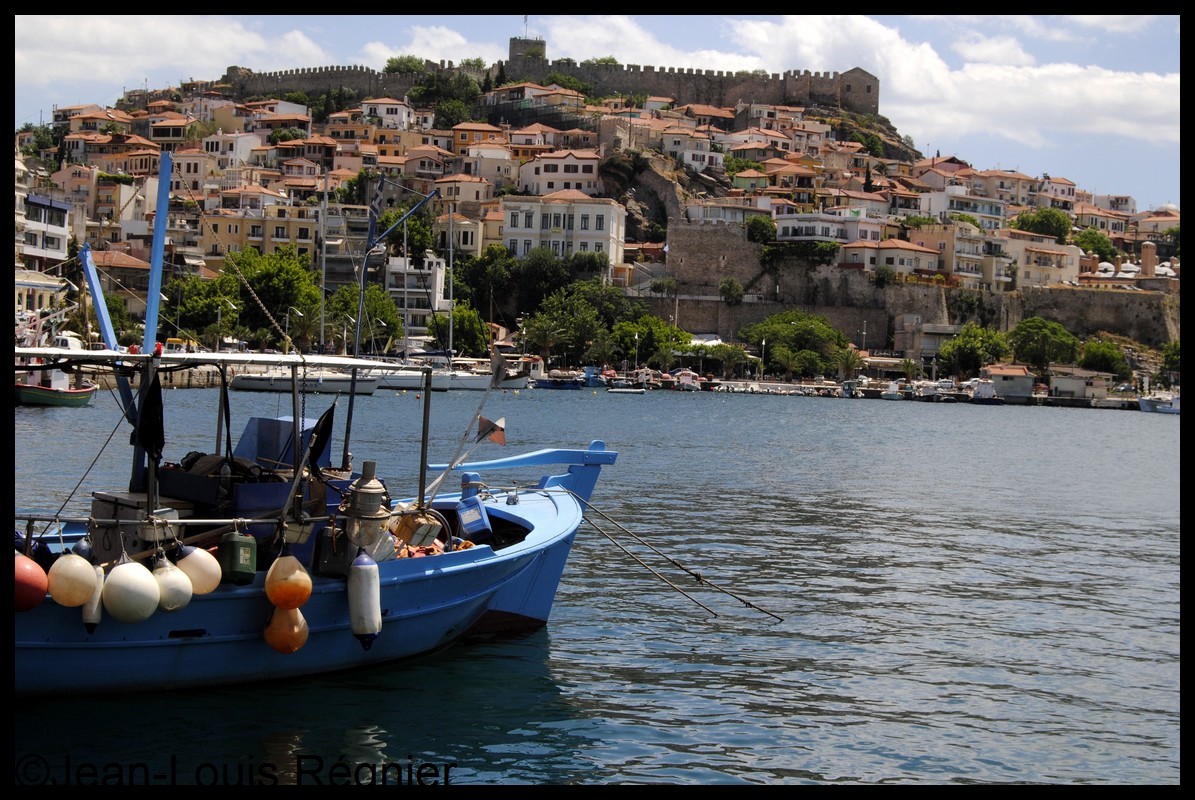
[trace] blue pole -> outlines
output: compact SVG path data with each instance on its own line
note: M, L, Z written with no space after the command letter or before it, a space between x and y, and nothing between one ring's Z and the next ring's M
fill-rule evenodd
M161 157L153 242L151 253L151 266L146 304L145 330L143 348L144 353L153 353L157 341L158 319L162 281L164 246L168 221L168 212L170 189L170 180L172 173L172 153L163 150Z

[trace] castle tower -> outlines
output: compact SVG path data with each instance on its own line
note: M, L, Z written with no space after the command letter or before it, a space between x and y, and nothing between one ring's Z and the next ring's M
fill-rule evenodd
M512 62L521 59L547 59L546 42L542 39L534 38L512 37L509 41L509 58Z

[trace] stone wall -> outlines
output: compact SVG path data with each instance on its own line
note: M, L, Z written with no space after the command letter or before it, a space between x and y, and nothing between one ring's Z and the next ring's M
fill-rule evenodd
M780 260L770 271L760 266L761 245L747 241L745 227L738 224L689 223L673 220L669 227L666 274L678 280L678 296L644 295L651 313L664 319L676 316L682 328L697 333L716 333L724 340L737 339L740 328L782 311L797 310L823 316L861 347L865 320L868 344L873 348L891 346L894 319L907 313L919 316L923 324L960 325L970 321L1007 332L1025 318L1039 316L1058 323L1082 340L1104 331L1125 336L1155 348L1181 338L1180 296L1171 293L1068 287L1029 287L1005 294L918 284L894 284L878 289L867 272L835 266L814 266L795 259ZM718 286L725 277L735 277L745 289L744 303L730 307L719 297Z
M618 93L675 98L678 105L695 103L730 108L740 101L768 104L805 106L813 104L835 106L860 114L877 114L879 110L879 78L859 68L853 68L845 73L816 72L795 70L768 74L740 73L698 69L614 64L583 64L568 60L549 61L546 57L546 45L542 40L515 38L510 39L509 59L503 67L509 80L542 83L550 73L556 72L576 78L590 87L590 94L601 97Z
M760 74L639 65L581 64L568 60L548 61L543 40L510 38L508 61L501 65L509 81L543 83L551 72L572 76L589 86L591 95L639 94L674 98L678 105L695 104L730 107L739 101L783 105L821 105L838 106L859 114L878 114L880 79L857 67L841 73L792 70L782 73ZM238 98L281 95L302 91L313 97L340 88L354 89L362 100L374 97L404 98L414 82L409 76L387 75L373 68L357 65L316 67L258 73L240 66L230 66L219 82L228 85ZM457 70L451 62L426 62L426 69ZM481 82L487 72L471 69L465 71ZM498 64L487 70L492 79L497 77Z

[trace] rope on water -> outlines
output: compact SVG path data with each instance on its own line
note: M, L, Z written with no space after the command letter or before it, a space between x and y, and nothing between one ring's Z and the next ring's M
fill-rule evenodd
M662 558L677 568L691 575L697 582L733 598L749 608L760 612L782 622L783 618L745 599L725 588L705 578L701 572L688 568L654 546L567 488L560 487L581 502L584 508L599 515L605 520L616 526L621 532ZM585 520L596 530L655 575L717 617L717 614L704 605L694 599L645 563L609 533L601 529L588 515Z

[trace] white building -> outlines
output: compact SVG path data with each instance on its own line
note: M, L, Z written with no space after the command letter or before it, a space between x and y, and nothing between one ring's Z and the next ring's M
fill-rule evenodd
M415 117L414 109L404 100L399 100L391 98L376 98L363 101L361 107L363 114L368 118L376 118L380 121L381 127L389 129L408 130L414 127Z
M546 195L563 190L574 190L591 196L602 193L602 184L598 175L599 155L596 150L559 150L538 155L519 167L519 185L522 191L540 195Z
M504 196L498 199L505 225L503 236L508 250L516 257L525 257L531 250L542 247L551 250L557 257L568 257L578 252L595 252L608 254L610 264L622 264L625 240L626 208L612 199L590 197L577 190L569 189L540 197Z

